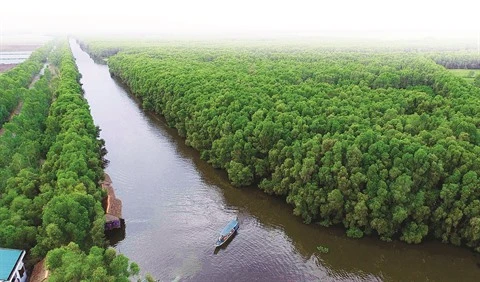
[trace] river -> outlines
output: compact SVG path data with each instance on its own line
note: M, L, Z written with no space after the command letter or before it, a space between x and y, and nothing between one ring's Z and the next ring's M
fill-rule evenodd
M478 281L480 256L469 250L436 242L427 242L420 245L410 245L396 241L388 243L375 238L352 239L347 238L342 228L326 228L313 224L305 226L300 218L292 215L292 208L281 199L267 195L255 188L235 188L230 185L224 172L214 169L199 157L198 153L184 144L184 140L159 117L143 111L137 100L119 83L110 76L108 66L96 63L72 40L70 44L82 77L81 82L95 122L101 129L101 136L106 142L110 163L106 170L112 179L116 194L123 202L123 213L126 229L111 243L117 250L139 264L143 273L149 273L161 281L179 280L184 281ZM224 225L236 216L240 219L240 228L235 237L223 248L216 250L213 245ZM320 245L329 247L329 254L321 254L316 248Z

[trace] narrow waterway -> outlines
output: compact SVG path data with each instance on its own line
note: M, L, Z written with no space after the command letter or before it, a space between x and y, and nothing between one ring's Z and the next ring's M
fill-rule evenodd
M254 188L237 189L231 186L223 173L212 168L199 158L199 154L185 145L183 140L159 118L144 112L136 100L117 82L111 77L107 66L96 63L72 40L71 46L82 77L81 81L96 124L102 129L101 138L105 139L110 163L106 170L111 177L118 197L122 200L126 229L113 243L116 249L138 263L144 273L148 272L161 281L179 280L184 281L478 281L480 258L471 251L434 242L417 245L409 245L399 242L383 242L375 238L367 238L356 240L347 238L341 228L325 228L315 225L304 225L299 217L292 216L292 208L279 199L267 195ZM213 245L221 228L238 214L240 225L239 233L223 248L216 251ZM316 250L318 245L327 246L330 250L328 254L322 254Z

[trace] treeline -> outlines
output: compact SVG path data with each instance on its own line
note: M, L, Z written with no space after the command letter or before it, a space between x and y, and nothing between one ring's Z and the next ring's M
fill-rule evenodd
M376 53L380 54L393 53L413 53L436 57L454 57L458 58L465 57L478 59L478 48L476 39L453 40L449 39L395 40L386 40L370 38L366 39L358 38L343 39L323 37L309 37L290 39L292 38L276 39L272 38L260 40L246 38L242 39L192 40L165 38L160 40L156 38L114 37L98 37L92 36L77 40L83 50L88 52L95 59L103 60L120 52L133 52L153 50L158 47L167 48L197 48L216 50L228 48L257 50L261 49L271 52L277 50L282 53L289 52L324 52L343 53L347 52L360 53Z
M101 61L104 59L114 55L124 48L125 47L121 47L113 46L110 43L106 49L106 46L102 44L102 45L97 44L93 45L88 45L86 44L82 41L77 41L83 51L88 51L89 55L95 60L93 61Z
M72 281L101 279L95 281L128 281L129 276L138 274L138 266L134 263L129 264L128 259L122 255L117 256L114 250L102 248L106 245L104 238L104 212L101 205L101 200L104 194L98 183L103 176L102 159L104 152L103 141L98 139L99 129L95 127L79 82L80 76L67 41L59 41L49 58L59 71L59 76L52 79L49 70L35 85L35 89L27 90L25 102L20 114L5 126L7 130L0 140L0 151L5 169L1 170L0 203L0 245L3 247L31 249L30 256L35 261L47 256L47 264L53 281Z
M438 52L430 54L430 57L437 63L449 69L480 69L480 53L472 51L468 52L462 51L464 52Z
M10 115L17 106L21 99L24 92L21 90L27 88L36 74L38 74L46 60L47 55L51 48L51 46L47 44L32 53L28 60L27 60L0 76L0 128L7 121Z
M78 82L80 77L68 45L65 41L62 45L57 46L58 51L61 56L59 68L60 76L55 92L55 100L51 107L46 123L44 146L49 148L41 172L41 196L43 210L42 223L34 253L40 256L44 256L48 250L65 245L72 241L81 245L83 249L89 248L94 245L101 245L103 241L103 218L104 214L101 205L102 192L98 184L103 175L100 152L101 142L97 140L98 130L94 125L90 114L88 105L82 95L82 89Z
M111 72L125 82L135 94L142 98L144 107L160 114L186 138L186 143L200 151L202 157L215 167L225 169L233 184L239 186L256 184L267 193L284 196L294 207L294 213L303 217L306 223L317 222L325 226L343 224L349 236L360 237L366 234L377 234L384 240L395 238L411 243L419 243L429 235L457 245L466 245L480 252L480 166L478 159L480 152L480 110L479 89L452 75L425 55L405 53L387 53L329 52L274 48L269 49L222 47L214 48L165 46L147 49L129 49L109 58L108 62Z

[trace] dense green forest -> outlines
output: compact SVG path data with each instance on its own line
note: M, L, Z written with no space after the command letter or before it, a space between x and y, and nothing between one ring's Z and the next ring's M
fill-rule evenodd
M201 156L215 167L225 169L232 183L237 186L256 185L267 193L282 196L307 223L317 222L325 226L342 224L350 237L360 237L366 234L378 234L384 241L397 238L410 243L418 243L430 236L457 245L465 245L480 252L480 98L480 89L449 73L442 64L450 67L450 59L456 62L455 67L477 67L478 57L470 56L463 61L444 52L360 51L283 47L189 46L185 44L158 44L154 47L111 44L93 41L82 46L98 59L107 56L111 72L129 86L134 94L142 98L144 107L165 116L167 122L186 138L186 143L201 152Z
M15 247L28 249L35 244L36 228L40 223L41 207L33 209L33 202L38 193L36 182L39 176L40 161L45 150L42 146L42 141L41 137L45 128L45 123L51 99L51 91L49 85L51 78L49 70L31 89L24 88L29 85L32 78L37 74L51 49L51 46L46 46L33 53L30 59L1 76L9 77L11 81L22 81L22 86L6 85L12 93L16 94L18 102L20 98L24 101L20 114L14 117L4 125L4 134L0 136L0 237L0 245L4 247ZM24 71L16 71L23 68L24 64L37 71L32 70L26 75Z
M24 101L20 114L4 125L5 132L0 138L0 247L17 248L29 250L30 262L34 262L46 256L52 281L94 280L99 281L129 281L129 276L138 274L139 270L135 263L130 264L125 256L116 254L113 249L103 249L106 245L104 238L104 213L101 203L104 193L98 184L103 176L102 159L104 154L103 141L98 139L99 129L95 127L79 82L80 77L67 41L63 40L53 43L35 52L22 66L45 61L47 55L53 68L58 69L58 76L53 77L48 69L43 77L30 89L23 88L36 73L32 69L28 76L23 76L24 71L17 74L18 67L1 76L8 77L13 81L22 81L22 87L7 85L9 89L18 94ZM55 43L56 49L50 51Z

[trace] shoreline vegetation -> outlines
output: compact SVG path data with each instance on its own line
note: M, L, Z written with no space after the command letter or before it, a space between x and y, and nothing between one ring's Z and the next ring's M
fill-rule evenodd
M475 53L448 51L363 50L358 52L317 48L211 45L189 46L188 42L169 42L143 43L92 41L79 42L82 48L97 60L107 59L111 73L125 83L135 95L143 100L143 107L165 117L169 125L176 128L187 144L196 149L212 166L226 170L230 180L236 186L256 184L267 193L284 197L294 208L294 213L302 217L306 223L315 222L325 226L343 225L351 238L377 234L382 240L398 239L410 243L420 243L428 237L480 251L480 186L478 161L480 137L479 88L449 73L444 66L455 68L479 68L480 58Z
M82 279L104 281L129 281L129 277L137 276L140 270L137 265L107 246L104 235L105 212L100 204L105 194L99 183L104 177L103 170L105 149L103 141L99 139L99 128L95 127L79 81L80 76L67 40L55 40L38 49L24 62L0 76L0 89L2 93L0 107L4 133L0 138L0 247L27 249L27 266L30 270L36 262L44 258L50 279L57 281L69 281ZM28 89L29 85L47 61L51 66L45 69L45 74ZM21 100L23 104L18 114L8 118ZM55 70L55 75L51 74L50 69Z

